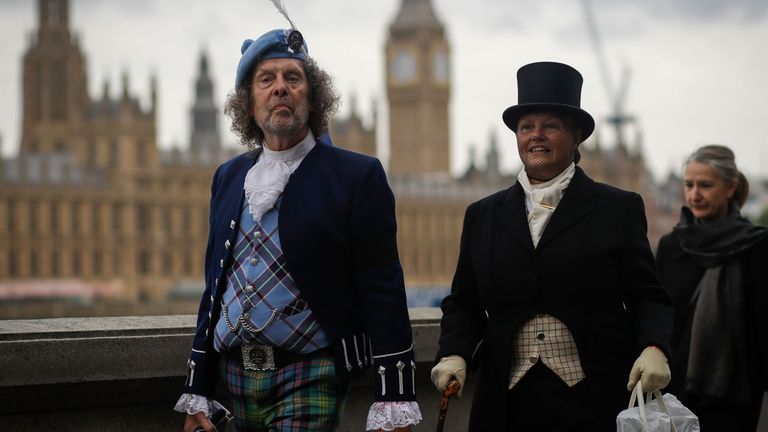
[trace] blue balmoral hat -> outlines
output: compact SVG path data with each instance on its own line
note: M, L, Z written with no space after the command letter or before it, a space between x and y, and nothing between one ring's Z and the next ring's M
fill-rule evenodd
M246 39L243 43L240 50L242 55L238 65L236 77L235 88L239 88L245 85L254 67L259 61L267 59L284 58L289 58L306 61L308 53L308 48L301 33L297 30L293 29L275 29L264 34L254 41L251 39Z

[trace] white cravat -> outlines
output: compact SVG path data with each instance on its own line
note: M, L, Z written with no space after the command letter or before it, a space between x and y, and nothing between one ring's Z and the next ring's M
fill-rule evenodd
M264 213L273 208L277 199L282 193L292 173L296 170L307 154L317 144L310 129L305 138L300 142L289 149L281 151L273 151L264 146L260 157L247 173L244 183L245 196L249 206L249 211L255 221L259 222Z
M525 193L526 199L526 207L528 214L528 224L534 246L536 247L547 224L563 196L564 191L568 186L575 172L575 164L571 163L566 169L557 176L546 182L534 185L530 184L527 174L525 169L521 170L517 178Z

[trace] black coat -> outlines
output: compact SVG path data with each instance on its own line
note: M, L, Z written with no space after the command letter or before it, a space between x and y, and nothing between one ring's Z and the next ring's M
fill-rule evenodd
M673 232L660 238L657 253L657 269L662 285L671 293L675 315L672 339L673 359L671 363L672 377L668 390L685 401L691 399L684 393L684 384L687 368L690 336L685 330L690 323L695 308L691 301L692 296L706 269L698 265L681 247L678 238ZM747 334L743 340L752 341L747 350L750 382L753 386L751 393L759 398L768 387L768 238L765 238L734 258L740 260L742 265L746 311L744 318Z
M470 205L466 211L459 259L450 294L442 303L443 315L438 358L456 354L479 363L480 369L470 423L470 430L504 430L506 425L506 402L513 334L517 328L534 314L543 313L553 315L567 326L573 335L590 390L601 401L597 408L602 416L614 416L626 406L629 396L626 385L632 364L643 348L653 343L668 353L672 319L669 296L660 286L654 271L653 257L647 239L643 202L639 195L593 182L579 167L543 233L537 248L533 246L527 222L524 191L519 184Z

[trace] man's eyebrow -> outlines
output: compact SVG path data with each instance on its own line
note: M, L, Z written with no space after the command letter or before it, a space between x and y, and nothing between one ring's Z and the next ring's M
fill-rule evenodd
M300 68L295 66L292 66L284 68L283 72L287 74L288 73L295 73L302 74L303 72L304 71Z

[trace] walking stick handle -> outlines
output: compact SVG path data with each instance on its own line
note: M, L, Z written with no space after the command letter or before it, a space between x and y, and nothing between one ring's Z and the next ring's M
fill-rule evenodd
M450 380L445 389L443 392L443 397L445 398L449 398L457 394L461 387L458 380L454 379L453 379L451 380Z
M448 407L449 399L456 394L457 394L461 387L459 383L456 379L451 379L447 385L443 392L443 396L441 401L437 424L437 432L443 432L443 429Z

